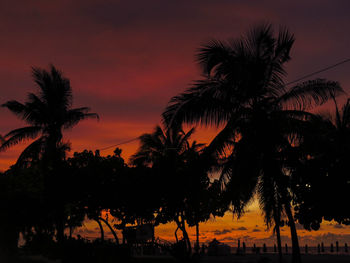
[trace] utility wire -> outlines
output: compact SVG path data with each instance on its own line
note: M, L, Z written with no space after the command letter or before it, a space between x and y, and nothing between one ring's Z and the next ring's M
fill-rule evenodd
M109 146L99 149L101 151L109 149L113 147L119 146L125 144L129 143L133 141L135 141L139 139L139 137L134 138L129 140L124 141L120 143Z
M339 66L348 62L350 62L350 58L349 58L347 59L346 59L337 63L324 68L308 74L301 77L297 79L287 83L284 85L287 86L293 84L302 80L310 77L315 75L326 71ZM99 149L101 151L109 149L113 147L119 146L125 144L135 141L139 139L139 137L138 137L119 143Z
M320 73L336 67L346 63L350 61L350 58L349 58L342 61L327 67L314 72L301 77L297 79L287 83L284 85L287 86L293 84L300 81L304 79Z

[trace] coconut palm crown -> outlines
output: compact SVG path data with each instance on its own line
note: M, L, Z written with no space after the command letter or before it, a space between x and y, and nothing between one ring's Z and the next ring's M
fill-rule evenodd
M0 150L5 150L23 141L35 139L21 154L18 159L17 164L27 159L31 159L40 155L53 155L64 152L68 145L62 142L62 134L63 130L71 128L83 119L90 118L98 118L97 113L90 113L89 107L76 108L72 108L73 97L72 96L72 90L69 79L65 78L62 73L51 64L49 71L35 67L32 68L32 77L38 89L38 93L29 93L25 103L21 103L15 100L8 101L2 105L28 124L27 126L12 130L4 136L5 140L0 146Z

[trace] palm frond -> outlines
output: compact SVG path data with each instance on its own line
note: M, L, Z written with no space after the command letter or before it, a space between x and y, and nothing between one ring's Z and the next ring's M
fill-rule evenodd
M220 92L223 91L223 86L221 82L211 81L198 81L195 85L179 95L172 98L163 114L163 123L168 126L171 125L177 125L184 123L192 124L197 123L207 126L212 124L218 126L227 121L232 110L232 105L234 102L231 97Z
M86 107L81 107L83 108L77 108L68 110L64 118L64 128L70 128L74 126L80 122L80 121L85 119L92 118L99 120L99 115L95 113L90 113L90 108Z
M72 106L72 92L69 80L63 76L62 72L57 69L52 65L50 65L50 71L45 70L37 67L32 67L32 73L33 79L40 89L41 100L47 103L48 105L57 107L67 109Z
M32 93L28 93L28 100L25 104L26 108L26 110L24 114L25 120L30 123L32 123L36 125L44 125L50 121L51 121L52 116L50 116L50 112L47 104L46 104L36 95Z
M22 119L25 119L26 107L25 105L15 100L12 100L7 102L3 104L2 103L2 107L6 107L7 108L13 113Z
M206 44L202 45L198 51L196 57L199 64L202 69L203 74L210 76L213 69L214 68L223 63L232 55L232 51L227 43L222 42L217 40L211 40Z
M350 100L349 98L342 108L342 122L344 127L349 128L350 128Z
M254 194L259 176L260 176L260 158L258 153L254 149L254 147L248 147L249 141L241 140L235 144L235 149L229 157L225 160L220 178L220 180L224 185L224 189L234 208L234 212L239 216L243 213L246 206L251 200Z
M290 55L290 51L295 41L295 39L294 34L291 34L287 28L283 27L281 27L278 35L277 42L275 47L274 62L284 63L289 61L291 59Z
M140 146L138 150L135 154L130 157L130 163L137 165L153 165L154 160L161 156L163 154L166 143L167 138L164 133L160 126L157 125L155 128L153 133L145 133L139 137L140 141Z
M5 136L5 141L0 147L0 151L3 151L7 149L12 146L16 145L24 140L33 139L34 139L39 135L42 130L41 127L35 126L27 126L29 127L25 127L13 130L7 134Z
M285 90L283 78L286 74L285 67L284 69L284 64L290 60L290 51L293 45L295 40L294 35L289 32L286 28L280 28L277 40L275 44L274 53L271 59L270 63L268 63L267 72L267 77L268 75L267 81L265 84L271 91L271 95L277 97L286 92Z
M276 40L275 41L272 25L267 23L263 23L251 28L247 34L243 39L245 45L245 49L249 52L252 57L264 60L266 59L270 59L274 52L274 48Z
M40 137L40 138L31 143L31 144L24 149L18 158L15 165L18 167L24 167L28 164L26 163L29 162L33 160L39 160L39 157L42 152L44 145L43 146L45 139L44 137Z
M235 131L237 127L235 125L235 120L233 119L234 120L231 119L225 126L214 138L206 148L205 150L206 154L208 154L218 156L222 155L227 147L231 146L231 142L235 139Z
M334 96L344 93L343 89L341 87L338 82L325 80L326 79L316 79L314 80L306 81L299 84L291 88L284 94L278 98L278 102L286 107L291 107L295 109L305 110L317 106L321 105L326 102Z
M186 150L190 148L189 141L190 137L192 136L195 131L195 128L191 128L189 131L182 136L179 137L180 141L179 139L179 147L182 151Z

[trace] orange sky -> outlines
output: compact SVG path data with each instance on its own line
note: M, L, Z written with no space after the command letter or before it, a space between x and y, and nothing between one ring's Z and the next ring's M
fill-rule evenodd
M215 238L220 241L232 246L236 246L239 238L241 242L245 242L248 247L254 244L261 247L264 243L268 246L273 246L276 242L272 229L266 229L257 201L253 201L246 213L239 219L232 217L232 214L228 213L222 218L211 218L208 222L200 224L200 242L206 243ZM342 226L333 221L331 222L323 222L319 231L310 231L304 230L302 226L297 223L297 229L301 246L316 246L323 241L326 247L332 243L339 242L340 246L350 242L350 226ZM84 226L76 230L75 235L79 234L82 236L92 239L100 237L100 231L96 222L92 221L87 221ZM166 240L175 241L174 232L176 228L175 222L158 226L155 230L155 236ZM283 247L286 242L290 247L290 229L286 226L281 228L281 236ZM189 235L192 242L196 241L195 232L195 228L188 228ZM112 234L108 231L107 227L104 227L106 238L113 238ZM117 232L119 238L121 238L121 233ZM180 235L181 231L177 233Z
M199 71L194 61L194 55L199 45L212 38L224 39L238 37L252 25L264 21L286 26L296 35L296 42L291 53L292 59L287 68L289 74L286 78L287 82L347 58L350 41L348 30L350 19L348 12L350 5L348 0L329 1L323 0L295 1L257 1L195 0L191 1L135 0L129 1L95 0L55 1L38 0L34 1L0 1L0 32L1 38L0 59L0 104L12 99L24 101L26 93L36 91L30 75L31 66L45 67L51 62L65 73L72 83L75 107L89 106L100 115L100 121L89 120L83 122L72 130L65 133L65 139L72 142L72 152L87 149L99 149L137 137L143 133L152 131L154 126L160 122L160 115L170 98L186 88L194 80L199 78ZM216 233L218 238L234 242L237 236L246 236L251 239L268 238L272 233L265 232L262 220L256 206L239 221L232 221L230 215L201 226L202 232L208 239L212 238L215 231L223 231L227 234ZM300 232L301 236L311 239L316 235L323 235L328 241L334 237L349 239L350 231L348 227L341 227L325 223L318 232ZM316 77L338 80L347 92L350 86L350 66L347 64L320 74ZM4 135L13 129L24 125L2 107L0 111L0 134ZM6 169L14 163L25 143L0 154L0 170ZM194 138L200 142L208 142L213 135L213 130L198 130ZM137 141L120 146L126 159L138 149ZM173 231L172 224L157 229L158 235L171 238ZM112 148L101 153L112 153ZM236 230L243 226L248 230Z

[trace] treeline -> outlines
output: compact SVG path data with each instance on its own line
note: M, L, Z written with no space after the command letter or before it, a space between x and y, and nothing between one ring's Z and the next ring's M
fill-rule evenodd
M127 225L154 224L175 222L177 226L175 233L176 241L184 243L184 256L189 257L192 253L191 243L186 230L186 226L196 226L198 239L199 224L206 221L212 216L223 216L226 211L231 211L234 215L241 216L249 202L254 196L258 198L267 227L274 228L280 258L282 262L282 249L280 237L280 226L287 223L291 230L293 262L301 262L299 246L295 222L299 222L307 229L319 229L322 220L334 220L342 224L349 224L348 194L350 189L349 165L350 127L350 105L348 100L343 107L339 107L336 98L345 93L338 82L321 79L310 80L291 86L286 86L283 80L286 74L285 65L290 59L290 53L295 37L286 29L280 29L276 35L270 25L262 25L254 28L241 38L227 41L214 40L202 46L197 53L197 59L202 72L202 78L196 81L185 91L172 98L162 115L163 126L157 126L153 132L140 136L140 147L127 165L120 155L122 150L116 149L112 156L101 156L98 152L84 151L67 159L66 153L70 145L62 139L64 129L71 128L85 118L98 118L97 114L91 113L89 108L72 108L72 94L69 82L53 65L49 71L33 68L33 78L39 89L38 93L30 93L26 103L10 101L2 105L27 122L28 126L14 130L5 135L0 149L4 150L27 139L36 139L21 154L16 164L1 176L1 199L0 249L10 252L15 251L19 232L28 243L55 241L59 244L65 241L64 230L69 229L71 234L87 218L97 221L103 234L102 224L107 225L115 235L116 243L122 243L113 228L122 229ZM182 129L183 124L223 127L207 146L190 140L194 132L194 127L187 132ZM334 114L328 116L311 113L314 108L332 100L335 106ZM105 210L117 220L113 223L101 216ZM220 175L218 179L210 179L210 174L214 171ZM182 234L182 240L178 237L179 229Z

